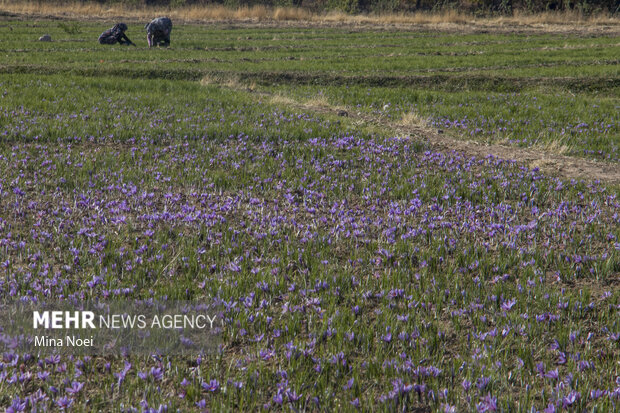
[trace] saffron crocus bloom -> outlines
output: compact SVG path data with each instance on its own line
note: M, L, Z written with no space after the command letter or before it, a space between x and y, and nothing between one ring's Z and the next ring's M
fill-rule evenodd
M464 392L468 392L471 386L471 382L466 379L464 379L461 385L464 391Z
M347 383L347 384L342 387L344 388L342 389L347 390L351 389L354 383L354 378L351 378Z
M502 310L506 311L510 311L512 308L516 303L516 299L514 299L507 301L503 302L501 306Z
M483 390L487 387L490 382L490 378L486 377L480 377L476 382L476 386L479 390Z
M288 398L291 402L295 402L299 400L302 396L304 394L300 394L298 395L292 390L288 390L287 389L286 394Z
M11 413L24 412L27 410L28 404L28 400L26 399L22 401L19 397L15 397L12 401L11 405L6 409L6 413Z
M150 373L153 378L158 381L162 379L163 377L163 370L162 368L158 368L152 367L150 371Z
M555 370L549 371L544 375L547 379L548 378L556 380L559 378L559 373L557 367Z
M488 395L481 398L481 402L477 405L477 408L478 412L493 412L497 411L497 399L489 394Z
M201 386L206 390L212 392L216 392L219 390L220 386L219 382L216 380L214 379L209 382L210 383L203 382Z
M73 381L71 387L65 388L65 389L67 393L72 395L76 394L81 391L84 386L84 383L79 383L81 382Z
M73 404L73 400L69 398L65 397L60 397L62 398L57 399L55 403L61 410L63 410L69 407Z
M283 393L279 392L275 395L274 394L273 400L276 404L281 405L283 401L282 394Z
M443 406L443 412L446 413L456 413L457 411L455 406L452 406L446 403L446 404L441 405Z
M580 399L580 393L576 391L571 391L569 394L562 399L562 403L564 408L568 408L569 407L575 403Z

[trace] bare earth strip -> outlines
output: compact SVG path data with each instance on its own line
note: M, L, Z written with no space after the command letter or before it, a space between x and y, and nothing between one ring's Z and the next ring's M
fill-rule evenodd
M492 154L495 158L515 160L531 167L537 167L546 173L570 179L578 179L597 180L612 184L620 184L620 165L551 153L540 150L514 147L496 144L487 145L471 141L464 141L444 136L420 127L402 127L386 122L386 126L425 140L433 147L442 150L452 150L476 157L484 157Z

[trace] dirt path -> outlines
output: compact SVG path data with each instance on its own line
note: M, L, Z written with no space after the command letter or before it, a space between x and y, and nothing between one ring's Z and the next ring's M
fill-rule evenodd
M290 98L277 96L264 92L254 92L260 97L278 105L285 106L289 108L345 117L361 126L372 126L387 130L395 135L405 135L427 143L430 147L439 151L457 151L469 156L483 158L489 155L502 159L516 161L532 168L537 167L548 175L571 179L584 179L594 181L599 181L615 185L620 184L620 164L586 159L547 152L540 149L523 148L499 144L486 144L474 141L457 139L444 134L435 129L430 129L418 124L403 125L382 117L378 117L349 110L330 106L326 104L316 105L294 101Z
M490 154L500 159L515 160L530 167L537 167L549 175L572 179L578 179L597 180L612 184L620 184L620 164L616 164L551 153L540 150L496 144L485 145L478 142L461 140L449 137L418 127L401 127L389 123L385 126L423 140L439 150L449 151L453 150L477 157L484 157Z

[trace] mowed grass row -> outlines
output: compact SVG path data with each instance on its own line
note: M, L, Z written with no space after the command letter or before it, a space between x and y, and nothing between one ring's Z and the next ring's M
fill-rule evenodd
M423 32L355 31L332 29L271 29L267 32L261 29L228 28L219 26L197 26L184 25L173 29L175 33L173 48L163 54L145 50L145 48L129 49L135 61L145 64L158 64L168 58L170 67L177 68L179 63L207 63L217 59L218 70L238 70L238 62L246 62L244 69L249 71L274 69L271 61L278 61L280 69L290 71L324 71L331 66L340 72L354 74L369 74L381 70L397 74L423 74L429 71L450 72L456 70L472 71L509 68L518 69L524 66L556 66L556 76L567 75L580 76L577 72L569 72L572 66L599 66L606 61L610 66L617 62L617 37L569 37L557 35L453 34L437 34ZM19 63L30 52L38 52L28 57L28 63L61 63L61 67L100 63L96 56L87 52L94 50L109 63L120 63L127 57L112 48L101 46L94 41L106 25L99 23L78 26L77 33L68 34L49 21L34 25L15 22L11 24L10 36L4 41L2 49L8 59L5 63ZM143 28L138 24L133 24L128 32L141 46L145 46ZM56 43L37 43L36 38L43 32L51 32ZM601 75L619 75L610 68L601 70ZM67 59L64 53L75 52L74 59ZM85 52L83 58L77 59L81 52ZM28 39L32 45L21 43Z
M142 25L132 23L128 33L141 47L132 48L100 46L94 40L107 25L100 23L41 21L36 22L5 21L3 26L11 29L0 45L4 59L0 69L3 73L70 74L75 76L147 78L198 81L204 78L245 88L249 86L304 102L319 100L326 104L400 121L412 119L455 136L487 142L538 148L544 150L617 162L620 137L619 108L618 36L591 36L507 34L467 34L369 30L294 28L265 29L215 25L178 25L174 30L171 49L148 50L144 46ZM48 31L56 41L41 44L35 40Z

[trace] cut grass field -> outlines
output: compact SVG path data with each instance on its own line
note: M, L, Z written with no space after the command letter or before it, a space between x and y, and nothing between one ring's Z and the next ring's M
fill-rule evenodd
M3 19L0 70L0 297L7 299L111 298L126 300L156 298L220 301L224 323L220 352L200 357L70 357L58 359L5 351L0 366L0 406L16 410L137 411L254 411L263 409L305 411L526 411L547 409L614 411L620 402L620 207L617 184L549 174L515 161L437 148L418 136L399 133L387 125L423 128L457 141L502 144L518 153L521 147L570 155L573 162L597 160L609 168L618 168L618 35L455 33L369 29L288 27L266 28L222 24L174 26L171 49L146 49L140 24L131 25L128 34L140 47L99 46L95 38L113 22ZM53 35L51 44L35 41L44 32Z

